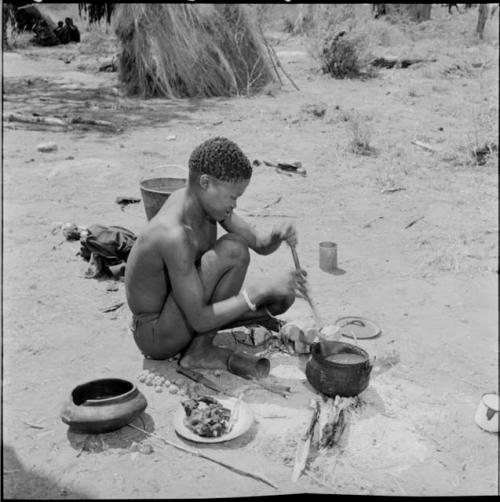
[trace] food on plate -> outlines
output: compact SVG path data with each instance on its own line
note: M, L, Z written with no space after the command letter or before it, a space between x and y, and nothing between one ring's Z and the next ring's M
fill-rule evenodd
M191 399L181 402L186 414L184 421L184 425L189 429L198 435L204 437L219 437L228 431L231 411L223 406L219 401L209 396L203 396L196 399Z

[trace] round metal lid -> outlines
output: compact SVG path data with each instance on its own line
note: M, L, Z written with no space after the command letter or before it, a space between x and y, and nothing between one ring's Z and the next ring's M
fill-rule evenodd
M378 337L381 333L381 329L377 324L370 320L359 316L345 316L347 317L342 317L336 320L335 325L340 327L342 336L355 339L364 339Z

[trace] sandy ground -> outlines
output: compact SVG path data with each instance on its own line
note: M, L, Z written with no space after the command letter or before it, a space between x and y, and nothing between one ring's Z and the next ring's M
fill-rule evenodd
M174 101L129 99L120 94L116 73L97 73L98 59L72 46L21 50L4 54L4 114L11 111L112 120L123 129L117 133L75 126L72 131L42 130L11 122L3 130L3 491L6 498L167 498L228 497L309 492L396 495L498 495L498 435L482 431L473 420L482 393L498 389L498 158L483 166L471 165L466 158L467 137L474 132L473 112L482 106L498 107L498 67L495 63L480 73L456 70L455 54L498 57L498 39L442 51L436 64L401 70L385 70L373 81L334 80L317 72L302 39L274 33L277 53L301 90L296 92L289 83L277 93L249 98ZM311 461L310 473L293 484L290 478L298 433L303 429L314 390L303 379L286 381L294 391L289 400L254 387L245 394L257 420L241 438L217 445L193 445L175 435L171 418L180 398L137 382L139 371L149 367L175 379L175 362L146 362L138 352L128 328L130 317L126 307L104 314L101 309L124 300L123 282L84 279L85 263L76 254L80 246L51 231L61 223L122 225L138 233L146 222L142 202L122 209L114 202L118 195L140 196L138 181L169 164L185 166L193 147L216 134L234 139L252 160L302 162L308 176L285 175L263 165L255 168L251 184L239 204L239 213L265 229L286 218L297 223L301 263L308 271L312 295L326 324L344 315L361 315L380 323L382 336L359 342L377 360L368 389L360 395L362 404L336 449ZM73 386L92 379L110 375L134 380L149 402L142 423L159 436L197 448L233 465L263 473L280 488L274 488L168 446L129 427L95 437L70 432L58 415ZM361 113L378 154L360 157L349 150L351 112ZM249 274L256 276L293 263L288 249L282 248L269 257L252 256ZM325 274L318 267L318 242L325 240L337 242L340 275ZM283 319L311 321L307 304L299 299ZM306 359L277 353L271 359L272 367L292 364L304 369ZM247 382L225 372L220 383L238 391ZM155 452L147 456L131 450L133 442L152 443ZM55 153L39 153L36 146L51 140L59 146ZM417 139L440 149L434 154L412 144ZM311 105L327 109L321 118L309 112Z

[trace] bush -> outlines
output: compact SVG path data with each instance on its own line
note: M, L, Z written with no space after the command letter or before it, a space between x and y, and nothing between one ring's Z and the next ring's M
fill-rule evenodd
M288 17L284 18L282 25L282 28L283 32L288 33L293 33L294 29L294 24Z
M322 71L331 75L335 78L354 78L374 76L375 72L370 67L369 62L371 57L369 48L372 42L369 32L365 29L370 13L364 6L349 4L337 4L333 5L316 5L313 14L313 26L308 32L308 42L310 54L319 62Z
M358 50L351 40L336 37L332 40L326 40L321 56L321 69L323 73L327 73L331 75L335 78L351 78L360 76L362 72L360 66L360 62Z

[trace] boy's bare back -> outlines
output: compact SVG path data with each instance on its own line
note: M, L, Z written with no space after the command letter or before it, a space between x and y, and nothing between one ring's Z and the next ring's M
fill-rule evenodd
M161 249L169 245L180 235L184 235L185 239L181 239L180 246L184 244L186 257L191 257L192 262L195 267L203 253L214 245L217 233L216 223L207 221L191 223L184 221L188 218L184 213L185 189L180 189L172 194L154 218L150 221L134 244L129 256L126 269L127 278L126 283L126 292L130 309L136 315L148 312L160 312L172 288L169 277L167 264L162 256Z

